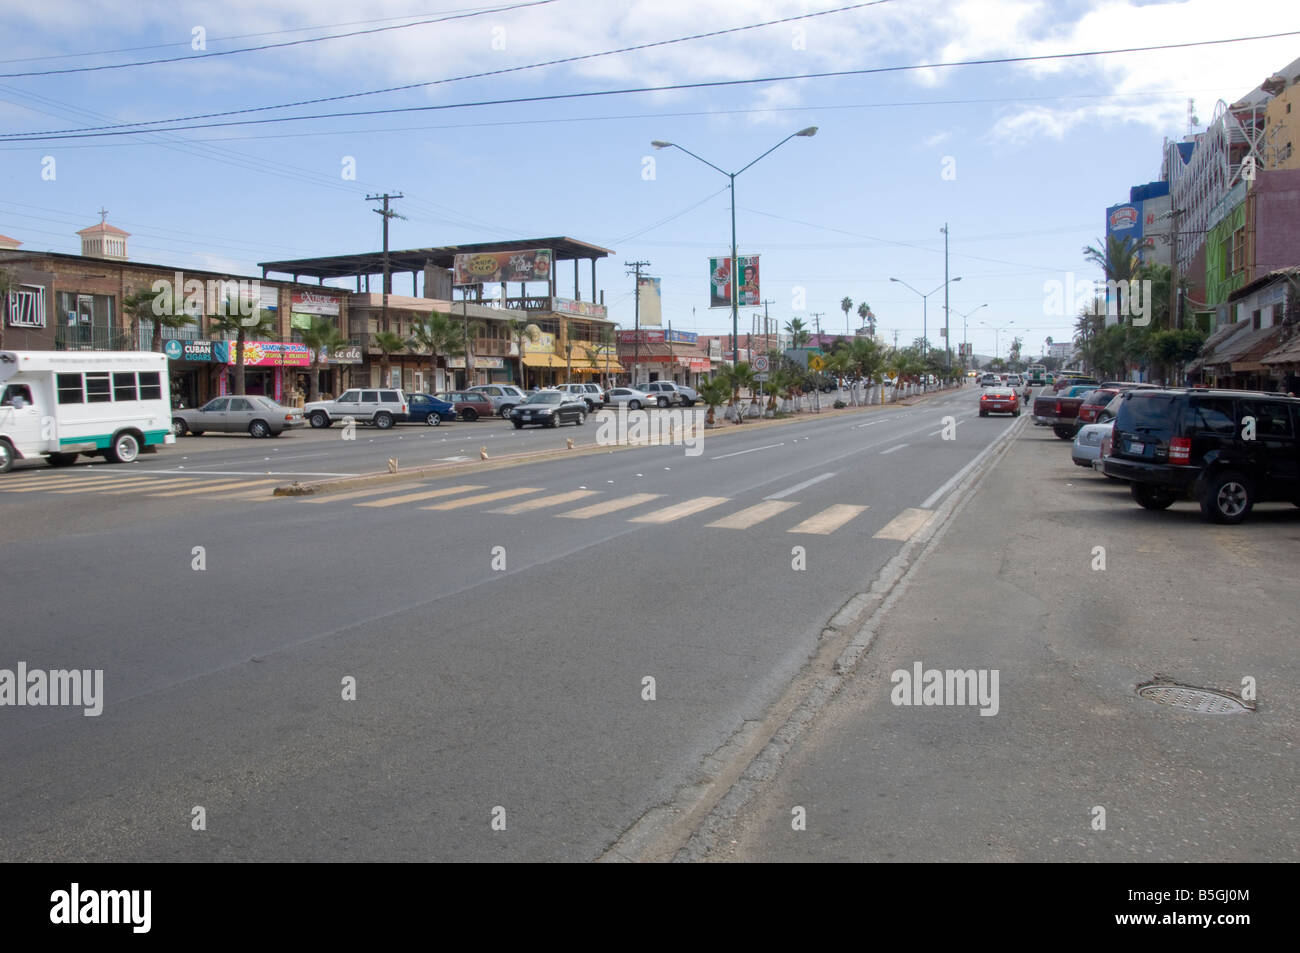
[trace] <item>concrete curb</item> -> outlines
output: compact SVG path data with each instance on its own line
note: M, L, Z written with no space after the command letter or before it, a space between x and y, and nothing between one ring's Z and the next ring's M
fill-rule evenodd
M660 445L647 443L612 446L586 445L516 453L486 460L449 461L415 467L397 472L369 472L341 478L279 485L273 488L272 496L301 496L322 495L374 486L414 482L443 475L456 476L466 473L506 468L554 458L631 450ZM960 388L950 388L923 395L916 395L895 403L822 410L816 414L809 411L779 419L756 418L741 424L721 424L705 431L711 438L769 427L861 413L914 406L918 402L955 391Z

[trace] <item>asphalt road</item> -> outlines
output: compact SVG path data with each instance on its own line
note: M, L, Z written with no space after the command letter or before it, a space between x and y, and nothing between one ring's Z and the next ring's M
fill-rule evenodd
M637 820L714 770L710 756L772 706L817 647L820 631L850 595L863 589L942 501L945 488L992 440L1025 420L978 419L969 388L918 403L706 435L700 456L667 446L578 455L474 473L471 464L441 478L322 498L269 498L266 489L285 474L373 471L375 456L434 457L453 428L409 428L347 442L323 434L289 434L277 441L203 437L197 453L186 442L128 467L91 466L8 474L1 490L5 667L103 669L104 708L97 718L69 708L0 707L0 749L7 775L0 801L0 858L7 860L585 860L597 857ZM472 425L467 443L556 440L582 427L519 436L498 422ZM205 810L206 830L191 829L196 806ZM344 700L347 679L355 679L355 700Z

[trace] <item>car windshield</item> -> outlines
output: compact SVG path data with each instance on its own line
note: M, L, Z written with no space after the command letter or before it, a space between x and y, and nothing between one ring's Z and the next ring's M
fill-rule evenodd
M250 398L255 404L274 411L278 411L282 408L276 402L269 398L264 396L254 396Z
M530 396L525 402L528 404L560 404L564 396L557 391L541 391Z
M1119 410L1116 421L1116 430L1161 437L1166 440L1172 435L1177 413L1176 403L1179 395L1157 392L1132 391L1128 393Z

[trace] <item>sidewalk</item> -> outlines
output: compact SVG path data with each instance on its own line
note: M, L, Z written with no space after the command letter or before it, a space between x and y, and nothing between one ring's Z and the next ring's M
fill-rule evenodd
M1300 861L1300 720L1294 688L1300 681L1295 635L1300 593L1293 581L1300 545L1300 508L1264 505L1240 528L1203 524L1196 505L1182 502L1163 514L1144 511L1131 501L1125 486L1070 464L1069 446L1042 429L1027 428L956 514L911 576L848 683L797 741L773 780L763 785L709 846L707 859L781 861ZM983 717L977 707L894 705L891 675L921 662L924 669L998 670L998 713ZM1185 684L1239 692L1247 675L1258 684L1258 711L1228 715L1194 714L1138 697L1135 687L1160 673ZM806 810L806 830L792 830L792 809ZM1093 570L1096 546L1105 547L1106 569Z

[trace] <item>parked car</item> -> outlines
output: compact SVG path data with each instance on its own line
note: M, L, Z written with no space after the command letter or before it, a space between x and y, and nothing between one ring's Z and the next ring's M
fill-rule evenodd
M1300 506L1300 451L1297 444L1297 429L1300 424L1300 399L1257 392L1198 389L1137 389L1124 392L1114 424L1112 452L1103 462L1103 473L1129 482L1133 499L1142 507L1159 511L1186 497L1197 500L1206 519L1228 524L1242 523L1257 502L1286 501Z
M1049 388L1044 388L1034 399L1030 409L1036 426L1052 426L1055 422L1056 394Z
M1078 428L1077 417L1080 406L1089 394L1096 390L1096 385L1078 384L1056 393L1053 427L1054 434L1060 439L1072 441Z
M983 393L980 398L979 417L985 417L992 413L1008 413L1017 418L1021 413L1019 400L1015 390L1009 387L1000 386L991 388Z
M556 390L544 390L530 396L526 401L512 409L509 419L517 430L526 425L557 427L566 420L582 426L589 410L584 400Z
M1085 384L1089 384L1095 387L1100 386L1100 382L1093 378L1075 374L1077 375L1059 375L1051 387L1058 393L1067 387Z
M600 385L592 382L582 384L588 395L588 403L593 409L598 408L603 408L607 402L605 391Z
M684 384L677 384L676 388L682 398L683 406L690 407L701 400L697 391L689 386Z
M492 416L494 412L492 403L488 396L479 392L468 390L447 393L436 395L439 400L452 404L456 415L461 419L467 422L472 422L483 416Z
M372 389L350 388L333 400L320 401L308 403L303 409L303 414L314 428L330 427L335 421L349 417L358 422L369 423L381 429L389 429L397 420L405 419L408 413L407 399L403 391L391 389Z
M491 402L495 413L502 417L508 417L509 411L516 405L523 402L527 396L520 388L514 385L497 384L479 385L468 388L466 391L485 394Z
M684 396L678 389L677 385L671 381L654 381L638 385L637 389L648 395L661 407L666 407L677 404L684 404L685 400Z
M178 438L188 433L198 437L207 431L231 433L247 432L254 437L278 436L286 430L304 427L306 423L302 411L282 406L268 397L255 395L235 395L215 398L198 408L173 411L172 431Z
M1111 398L1106 405L1097 411L1094 421L1081 426L1075 436L1072 451L1072 460L1076 465L1095 468L1100 472L1100 462L1108 452L1114 421L1121 400L1118 391Z
M429 394L415 393L408 395L408 413L404 419L416 423L422 423L432 426L439 426L444 420L453 421L458 417L455 406L451 403Z
M638 410L648 406L657 405L657 398L650 395L638 389L626 387L617 387L610 389L607 393L607 402L611 405L626 404L629 410Z
M986 373L979 378L979 383L981 387L998 385L1000 383L1000 379L998 375L993 373Z
M572 399L584 401L590 413L598 407L603 405L603 396L596 385L590 385L582 383L557 384L553 389L565 394ZM595 388L595 392L589 391L588 386Z

